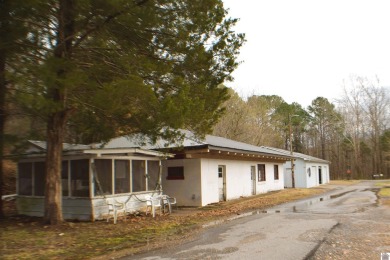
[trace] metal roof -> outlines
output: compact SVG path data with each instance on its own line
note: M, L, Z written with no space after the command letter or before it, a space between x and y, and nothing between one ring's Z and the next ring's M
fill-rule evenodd
M96 144L90 145L75 144L63 143L63 152L69 155L75 153L95 154L99 155L106 154L130 153L139 154L157 156L171 157L172 155L167 153L163 153L158 151L154 151L135 145L129 148L129 143L125 144L125 142L122 142L123 146L120 146L122 137L118 140L113 142L110 147L96 147ZM44 154L47 149L47 142L43 141L39 141L29 140L28 142L34 146L27 149L26 154L34 155L40 154Z
M63 143L63 150L66 151L73 151L89 149L92 147L90 145L76 144ZM44 151L47 149L47 143L44 141L28 140L28 142L32 144L41 150Z
M306 161L315 162L326 163L330 163L329 161L319 158L304 154L296 152L293 152L293 157L305 160ZM269 149L283 153L286 155L291 155L291 152L287 150L281 149L280 148L266 147Z
M290 157L290 155L264 147L257 146L217 136L210 135L206 135L204 139L200 139L195 136L192 132L185 130L181 130L185 137L181 142L169 143L168 141L160 139L153 145L148 138L141 135L135 135L130 137L126 136L115 138L106 143L97 144L97 147L108 148L133 148L138 147L144 149L152 149L156 150L166 148L175 148L179 147L190 148L194 148L208 146L209 148L220 149L224 148L229 149L240 151L260 153L266 154L275 155L286 157Z
M116 149L120 150L127 149L156 150L167 148L175 148L179 147L190 148L204 147L206 146L212 149L228 149L240 151L251 152L281 156L286 157L290 157L290 151L278 148L263 146L257 146L217 136L210 135L206 135L204 139L200 139L194 135L191 131L181 130L184 135L183 141L171 142L162 139L158 139L156 143L152 143L149 138L143 135L139 134L114 138L107 142L97 143L89 145L63 143L63 147L64 151L101 150L109 150L113 151ZM293 157L302 159L307 161L329 163L328 161L301 153L294 152ZM42 141L28 141L43 152L46 150L46 142Z

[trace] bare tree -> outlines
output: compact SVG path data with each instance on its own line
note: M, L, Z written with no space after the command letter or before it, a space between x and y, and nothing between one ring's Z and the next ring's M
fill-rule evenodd
M220 118L219 122L214 126L213 134L219 136L239 141L246 142L248 141L248 117L249 109L244 100L233 90L229 89L230 98L226 101L223 106L225 110L224 116Z
M344 86L344 92L342 97L338 102L338 110L343 116L345 127L345 140L350 144L352 155L347 157L352 161L350 163L356 178L369 178L374 173L380 173L383 169L383 157L380 146L380 138L384 131L389 128L390 103L388 90L380 86L379 78L372 80L362 77L352 76L349 81Z

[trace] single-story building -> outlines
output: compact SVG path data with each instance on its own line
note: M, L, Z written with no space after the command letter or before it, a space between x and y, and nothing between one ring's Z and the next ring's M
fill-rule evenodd
M318 158L301 153L293 152L294 164L294 170L295 188L308 188L318 186L324 184L329 183L330 179L329 166L330 162L329 161ZM284 165L284 173L285 171L284 179L285 187L292 187L292 172L291 161L287 161ZM283 153L290 156L290 151L274 148L268 147L269 149Z
M175 154L174 158L163 161L162 184L165 192L172 196L176 197L178 205L189 206L204 206L209 204L272 191L284 189L284 172L283 165L290 157L282 153L265 148L252 145L216 136L207 135L204 140L198 140L191 135L191 133L187 133L183 146L179 149L170 149L169 152Z
M139 136L115 138L106 143L90 145L63 144L62 178L63 214L65 219L91 220L92 221L106 218L110 211L109 200L113 203L123 204L128 212L140 210L146 206L145 197L164 193L176 198L178 206L204 206L208 204L278 190L285 189L284 164L290 159L290 155L264 147L260 147L215 136L207 135L204 140L197 139L191 132L183 131L186 135L182 143L169 143L160 139L156 144L148 144L145 139ZM18 163L17 208L20 214L35 216L43 216L44 208L45 159L46 143L38 141L29 141L29 147Z
M131 147L109 148L103 146L64 144L63 149L62 172L62 206L64 219L73 220L87 220L92 221L106 218L109 213L111 203L122 204L128 212L139 210L147 205L144 198L148 195L161 194L161 161L172 155L161 152L149 150L138 147ZM45 177L45 164L46 142L36 141L29 141L29 146L24 156L21 157L18 163L17 188L17 195L16 202L18 213L31 216L43 216L44 212Z
M119 137L111 140L103 146L109 148L131 147L143 142L147 144L141 147L149 150L166 151L175 156L162 161L162 186L165 194L176 198L178 206L204 206L211 203L278 190L284 189L284 170L283 166L286 161L290 160L290 156L264 147L260 147L216 136L208 135L201 141L188 131L182 131L186 135L181 143L168 143L163 140L158 140L156 144L151 145L143 139L136 136L130 139L126 137Z

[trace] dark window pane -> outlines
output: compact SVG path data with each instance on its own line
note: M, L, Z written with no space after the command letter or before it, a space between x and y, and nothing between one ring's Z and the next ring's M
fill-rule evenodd
M18 172L19 178L18 183L19 195L32 195L32 163L19 163L18 166Z
M258 164L258 180L259 182L263 181L267 181L266 180L265 165L263 164Z
M159 169L160 171L159 162L157 161L148 161L148 190L155 190L159 187L157 187L159 176Z
M45 163L43 162L35 162L34 165L34 195L37 196L44 196L45 186Z
M95 159L94 164L95 162L96 175L94 179L95 181L95 196L98 195L103 195L112 194L112 160Z
M279 180L279 169L278 165L274 165L274 178L275 180Z
M121 193L126 193L130 192L130 180L129 161L127 160L115 160L115 192L116 194Z
M133 160L132 163L132 192L144 191L146 190L145 179L145 161L143 160Z
M168 173L167 180L183 180L184 178L184 167L168 167Z
M62 182L62 195L65 196L69 196L69 186L68 179L68 161L63 161L62 164L61 176Z
M223 176L223 168L224 167L220 166L218 168L218 178L222 178Z
M89 197L89 162L88 158L83 160L72 160L71 163L71 195L74 197Z

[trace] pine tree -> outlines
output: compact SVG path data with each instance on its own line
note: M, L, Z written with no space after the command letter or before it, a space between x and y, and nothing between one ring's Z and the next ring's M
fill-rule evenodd
M62 222L61 193L61 169L62 143L69 132L74 139L90 141L108 139L119 134L145 133L155 139L160 136L176 138L178 128L190 129L200 135L210 132L221 113L220 105L228 96L226 88L218 86L226 80L231 79L231 73L237 67L236 56L245 36L233 33L231 28L236 23L235 19L226 18L227 13L221 0L174 1L162 0L106 1L71 0L41 1L37 0L33 9L42 15L35 20L24 19L30 30L27 38L36 48L25 57L18 86L20 90L17 97L21 106L45 119L47 126L47 139L45 219L48 223L55 224Z

